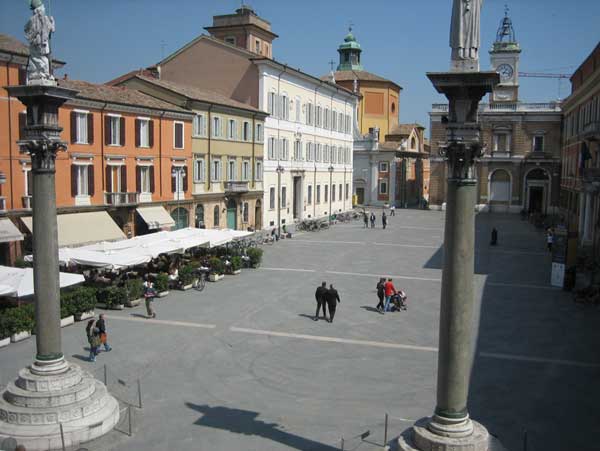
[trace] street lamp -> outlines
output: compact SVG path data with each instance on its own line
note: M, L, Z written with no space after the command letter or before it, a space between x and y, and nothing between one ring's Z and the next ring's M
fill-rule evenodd
M332 210L331 212L332 204L332 174L334 170L334 168L331 164L328 168L329 174L329 216L329 223L331 226L331 220Z
M179 182L180 178L179 176L183 171L183 167L173 167L171 174L175 181L174 185L175 187L177 199L177 209L176 207L177 215L177 224L176 228L179 229L180 223L180 195Z
M281 175L284 171L284 169L281 165L277 165L276 171L278 176L278 192L277 199L278 203L277 208L277 214L278 232L278 236L281 236Z

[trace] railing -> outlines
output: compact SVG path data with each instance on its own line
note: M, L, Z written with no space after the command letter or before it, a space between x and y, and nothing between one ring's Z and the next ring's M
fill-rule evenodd
M247 181L226 181L228 182L224 182L224 188L225 192L242 193L248 192L249 188L248 189L249 182Z
M105 193L105 203L108 205L123 205L138 204L138 193L132 192L128 192L126 193Z
M0 196L0 211L5 211L6 209L6 198L2 196Z
M493 104L483 103L479 105L479 113L490 112L528 112L532 111L547 112L561 112L561 104L558 102L534 103L522 103L519 102L515 103L491 103ZM432 112L443 113L448 111L448 104L432 104Z
M32 196L22 196L22 208L27 209L31 209L32 201Z

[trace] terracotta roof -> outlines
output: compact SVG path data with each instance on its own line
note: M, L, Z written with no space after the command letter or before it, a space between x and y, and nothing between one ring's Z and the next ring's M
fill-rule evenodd
M117 87L76 80L63 80L58 81L59 86L72 89L79 91L77 98L106 102L124 105L135 106L160 110L165 110L192 114L190 111L179 107L175 105L155 98L133 89L119 86Z
M207 91L194 87L177 83L157 79L153 77L139 74L134 77L139 79L174 92L191 100L221 105L260 113L267 114L248 104L234 100L226 96L213 91Z
M417 123L413 123L411 124L399 124L392 128L392 129L388 135L398 135L407 136L411 133L413 129L418 128L424 129L424 127Z
M357 71L350 70L346 71L338 71L334 72L334 76L336 81L352 81L356 79L359 81L368 81L383 82L390 83L397 87L398 87L401 91L402 87L392 81L369 72L365 71ZM329 80L331 74L328 74L321 77L322 80Z
M153 77L153 72L151 68L141 69L133 70L104 83L111 86L116 86L125 81L134 77L139 74L148 76Z
M29 55L29 47L25 44L19 40L9 35L4 34L0 33L0 52L4 52L23 56L28 57ZM56 59L52 59L55 65L63 66L65 63L62 61Z

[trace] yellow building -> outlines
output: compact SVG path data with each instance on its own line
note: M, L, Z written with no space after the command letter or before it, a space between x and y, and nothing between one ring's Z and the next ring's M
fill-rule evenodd
M372 73L365 71L361 63L361 47L350 30L338 49L339 57L339 64L336 71L322 79L330 80L347 89L360 94L360 98L357 117L360 134L365 136L373 128L379 129L379 142L384 143L386 135L390 135L399 124L399 109L400 93L402 89L398 84Z

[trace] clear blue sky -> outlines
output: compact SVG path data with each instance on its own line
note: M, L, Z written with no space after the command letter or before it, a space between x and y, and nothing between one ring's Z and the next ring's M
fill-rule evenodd
M451 0L301 0L247 0L257 12L272 23L273 31L281 36L274 42L274 58L315 75L328 73L330 59L338 60L337 47L345 36L349 22L354 23L354 32L363 49L363 64L366 70L393 80L404 88L400 104L400 121L405 122L417 121L429 128L428 111L432 103L442 101L425 76L425 72L447 70L449 57L448 40ZM213 15L231 13L241 2L231 0L50 0L51 12L58 24L53 44L54 54L68 63L63 71L73 78L97 82L104 82L130 70L151 65L205 31L203 27L211 24ZM600 0L485 0L482 15L482 70L489 67L489 50L502 17L505 3L509 5L518 40L522 46L521 71L536 72L571 73L593 49L600 40ZM22 28L30 15L27 0L0 0L0 31L24 40ZM558 80L521 79L521 100L526 101L544 101L557 99L559 92ZM568 95L570 82L562 80L560 94L562 98Z

